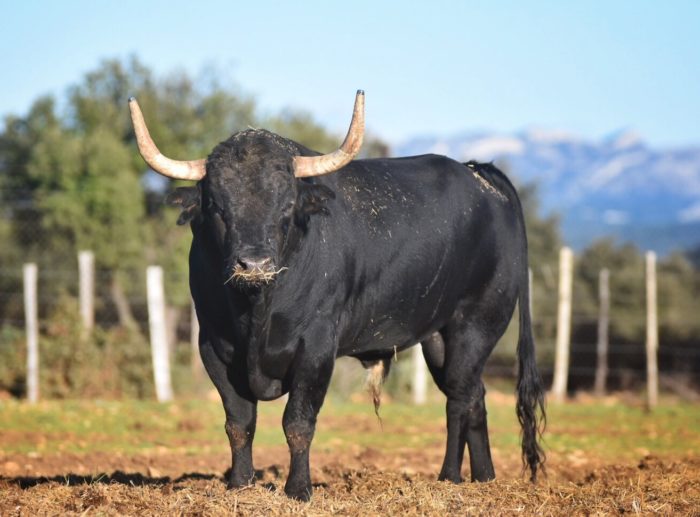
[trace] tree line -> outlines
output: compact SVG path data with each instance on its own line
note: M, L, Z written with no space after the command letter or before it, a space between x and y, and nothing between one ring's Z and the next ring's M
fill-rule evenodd
M187 260L190 232L175 225L177 211L166 206L163 199L176 185L148 171L136 148L126 100L134 94L140 103L155 141L166 155L182 159L205 157L217 142L246 127L263 127L323 152L336 148L342 136L331 134L308 113L292 110L265 114L253 97L209 74L196 78L183 72L159 78L137 58L104 61L59 97L39 97L25 115L7 115L0 136L0 243L0 364L0 390L9 388L18 374L6 365L15 363L18 322L22 322L21 263L37 262L40 273L40 315L47 323L44 329L68 350L53 349L49 354L68 376L78 367L70 343L85 341L85 365L96 359L94 342L111 352L122 369L141 356L134 348L121 353L115 343L121 339L142 347L141 335L145 332L144 272L148 263L164 266L172 325L188 314ZM644 270L642 253L632 245L602 239L578 254L575 269L573 342L595 342L598 273L603 266L611 270L611 343L644 343ZM518 185L526 217L533 279L533 312L540 353L545 364L551 357L555 327L558 251L563 241L557 216L540 214L536 185ZM700 320L697 316L700 283L695 254L674 253L659 262L660 345L697 351L700 346ZM100 322L110 321L88 341L72 325L77 325L75 275L77 251L85 248L95 252ZM387 156L390 148L379 138L369 135L362 150L365 157ZM675 359L674 368L698 372L698 355ZM507 334L501 349L512 358L512 341ZM144 391L124 389L124 393L142 395Z

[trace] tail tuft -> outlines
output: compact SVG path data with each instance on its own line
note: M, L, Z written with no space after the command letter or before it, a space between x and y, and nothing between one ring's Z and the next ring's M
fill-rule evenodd
M521 426L522 459L524 468L529 468L531 481L536 482L538 468L544 473L545 454L539 442L546 426L546 418L543 383L533 361L527 357L523 358L519 345L519 378L517 388L517 416Z

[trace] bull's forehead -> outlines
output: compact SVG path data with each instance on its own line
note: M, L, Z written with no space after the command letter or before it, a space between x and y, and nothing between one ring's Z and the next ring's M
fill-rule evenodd
M212 193L238 195L245 193L245 195L266 198L272 195L276 197L293 189L294 178L291 166L294 156L299 153L294 143L266 130L247 130L235 134L215 148L207 159L207 173L206 180L212 189Z
M219 144L212 152L207 161L207 174L219 175L234 172L240 174L252 173L261 168L286 167L292 162L293 158L299 151L295 143L268 131L251 129L236 133L227 140Z

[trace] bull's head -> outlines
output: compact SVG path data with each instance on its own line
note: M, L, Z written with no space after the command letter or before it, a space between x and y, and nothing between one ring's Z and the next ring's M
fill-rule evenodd
M336 171L350 162L360 150L364 131L364 91L358 91L349 131L340 149L325 155L301 156L310 152L296 143L264 130L248 130L237 133L218 145L206 159L179 161L165 157L157 148L151 138L136 100L131 98L129 103L138 146L142 157L154 171L174 179L200 181L196 187L178 189L169 199L184 208L177 224L183 224L196 218L212 231L223 258L223 280L255 285L271 281L283 269L280 265L284 250L296 232L303 232L309 215L325 211L325 202L334 195L331 190L308 179Z

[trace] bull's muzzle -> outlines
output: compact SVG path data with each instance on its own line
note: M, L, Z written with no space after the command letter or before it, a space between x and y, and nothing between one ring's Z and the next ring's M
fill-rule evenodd
M260 258L255 258L241 257L237 262L230 277L226 282L233 280L239 283L249 285L258 285L267 284L273 281L279 273L287 268L277 268L276 265L270 257Z

